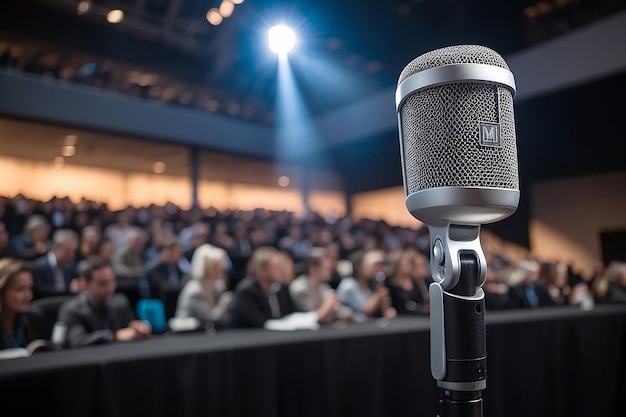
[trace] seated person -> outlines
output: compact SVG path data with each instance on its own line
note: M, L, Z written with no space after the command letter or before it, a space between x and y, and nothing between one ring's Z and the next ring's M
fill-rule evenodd
M145 260L143 255L148 239L147 233L140 227L132 226L126 234L127 238L122 246L116 249L115 244L111 260L113 268L118 278L132 282L136 282L145 276Z
M288 320L292 314L297 312L288 289L282 282L284 278L284 269L281 263L281 252L274 248L266 246L257 248L253 253L248 266L248 276L238 285L229 321L230 326L235 328L258 327L267 327L268 321L273 320ZM321 307L307 315L302 317L303 321L310 321L307 327L311 328L315 324L332 322L339 305L335 299L330 298L323 303Z
M353 266L353 277L347 277L343 278L337 289L337 294L342 303L354 310L356 321L362 321L369 317L381 317L390 318L395 317L397 313L391 302L389 292L384 283L385 279L383 271L387 255L381 250L373 249L354 252L351 258Z
M301 311L312 311L321 307L325 300L330 298L338 300L334 290L330 287L329 282L332 276L332 264L325 248L317 247L311 250L304 260L304 273L300 275L289 284L289 291L294 302L296 310ZM352 313L350 309L346 307L339 310L336 318L345 319L352 319Z
M0 260L0 349L16 348L25 347L34 339L34 333L30 323L26 314L30 303L33 297L32 291L33 281L31 270L29 266L24 262L20 260L6 258Z
M35 298L58 295L66 295L78 292L78 286L74 280L77 276L75 261L75 257L79 243L79 237L75 231L68 229L57 229L53 234L51 250L45 255L35 260L31 264L34 282L33 292Z
M205 325L211 323L217 326L221 326L226 324L233 298L232 292L227 290L227 268L229 264L227 252L225 250L209 244L203 244L195 249L191 262L191 278L182 289L178 298L175 317L180 318L193 317Z
M513 300L512 302L510 288L506 280L506 272L499 262L495 261L491 262L488 259L488 267L486 271L486 275L485 282L482 287L484 292L485 306L487 311L509 309L514 307Z
M159 299L163 301L167 319L173 317L176 309L177 299L181 289L187 280L187 274L179 267L179 262L183 256L183 251L178 239L175 235L165 235L158 244L158 255L146 264L146 275L149 288L149 298Z
M548 291L544 284L539 281L540 263L534 259L524 259L519 261L509 276L510 287L509 291L512 308L533 308L553 305Z
M48 252L50 248L49 241L51 226L45 217L39 214L34 214L29 217L24 226L24 233L14 236L9 240L9 244L16 257L23 260L31 261L36 259Z
M406 249L399 249L390 253L389 258L390 265L389 278L386 282L393 306L399 315L423 315L429 313L429 303L428 284L426 281L430 279L428 275L428 266L426 257L418 253L415 249L408 248Z
M568 284L568 268L563 262L543 262L540 268L540 280L545 286L549 294L548 305L577 305L583 302L586 297L590 297L588 286L583 281L572 287Z
M626 303L626 262L616 261L612 261L607 267L601 276L594 284L594 293L597 301L601 303Z
M151 327L149 323L137 320L126 296L115 293L116 285L116 278L110 263L95 255L87 258L87 266L84 272L84 277L79 278L79 282L82 292L63 304L59 312L59 321L64 322L67 327L67 336L66 345L73 348L116 341L132 341L146 338L151 332Z

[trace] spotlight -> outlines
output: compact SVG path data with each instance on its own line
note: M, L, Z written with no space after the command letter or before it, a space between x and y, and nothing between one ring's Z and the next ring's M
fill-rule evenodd
M284 25L278 25L271 28L268 33L268 42L270 50L271 50L277 54L282 55L286 54L294 48L296 41L296 37L294 31L288 27Z
M114 10L109 11L107 15L107 20L109 23L116 24L121 22L124 18L124 13L122 10L118 9L114 9Z

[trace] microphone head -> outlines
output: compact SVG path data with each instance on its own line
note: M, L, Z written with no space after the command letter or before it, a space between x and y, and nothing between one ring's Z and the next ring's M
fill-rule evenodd
M494 222L508 217L516 210L519 199L519 186L513 103L515 88L514 78L503 58L491 49L476 45L458 45L435 50L419 56L406 66L399 77L396 100L405 193L407 207L413 216L428 224L443 225L448 223L479 224Z

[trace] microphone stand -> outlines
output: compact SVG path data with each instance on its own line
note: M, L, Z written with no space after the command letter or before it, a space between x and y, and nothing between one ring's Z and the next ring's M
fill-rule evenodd
M441 227L429 226L431 233L431 265L435 282L430 285L431 372L441 390L440 408L439 417L483 417L483 402L481 393L486 387L486 352L484 314L485 308L484 293L481 287L486 273L486 261L479 240L480 226L452 225Z

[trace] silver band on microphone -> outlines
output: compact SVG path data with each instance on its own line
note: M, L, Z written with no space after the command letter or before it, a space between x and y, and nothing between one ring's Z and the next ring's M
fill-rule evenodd
M517 91L513 74L510 70L500 67L492 65L471 63L460 63L431 68L418 72L410 76L400 83L396 90L396 111L398 111L408 96L416 91L429 87L456 82L469 81L495 83L500 84L510 89L513 97Z

